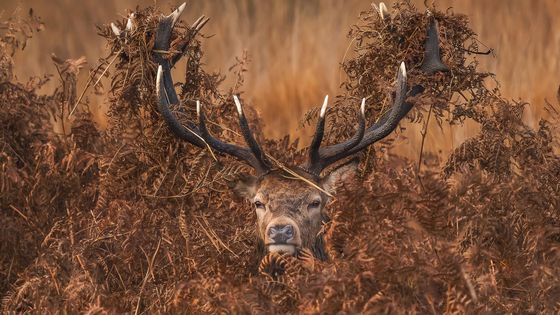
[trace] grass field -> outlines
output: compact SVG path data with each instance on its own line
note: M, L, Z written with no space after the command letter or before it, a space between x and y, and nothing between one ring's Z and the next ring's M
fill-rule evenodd
M241 90L247 118L282 181L299 181L300 164L307 156L311 129L300 125L315 125L320 102L327 93L331 95L325 143L339 142L356 132L358 100L365 96L366 123L373 124L389 106L398 64L405 59L410 90L423 86L421 95L406 98L414 107L400 124L403 128L362 152L355 176L348 176L331 199L318 192L330 168L298 185L305 194L289 185L268 187L281 195L289 191L295 199L279 198L287 217L300 215L306 225L308 190L321 196L321 221L312 245L293 246L295 257L266 252L254 226L264 205L239 197L230 189L253 172L247 164L220 152L224 147L209 141L195 146L175 137L161 117L167 102L175 94L167 76L162 80L167 94L155 88L157 63L166 68L159 48L166 21L160 18L178 4L149 1L57 1L0 2L0 304L2 313L53 314L419 314L557 314L560 310L560 100L557 96L560 40L555 14L560 8L558 1L439 1L428 16L421 1L396 1L391 19L381 19L366 1L190 1L182 20L171 31L171 57L181 48L190 76L184 78L185 61L172 73L176 89L184 103L170 106L182 124L197 120L188 99L201 99L211 133L228 142L242 143L231 91L243 79ZM451 72L427 73L423 70L425 34L434 17L438 20L444 62ZM107 67L106 76L79 101L89 80L88 71L100 62ZM124 27L130 9L136 12L131 33L116 35L107 24L112 22ZM202 36L187 26L202 14L212 17ZM247 52L250 60L240 72L239 58ZM324 246L324 255L313 255L312 249ZM299 144L282 137L287 134L300 139ZM471 54L493 48L492 55ZM224 83L217 74L228 75Z

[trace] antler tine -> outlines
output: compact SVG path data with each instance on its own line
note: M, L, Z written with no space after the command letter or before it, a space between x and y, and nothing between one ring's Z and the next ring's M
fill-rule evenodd
M326 111L328 104L328 95L326 95L322 106L320 111L319 118L317 124L315 133L313 139L309 148L309 159L311 165L319 161L319 149L324 135L325 119Z
M184 10L186 6L186 2L184 2L175 10L169 15L168 14L167 18L170 18L172 22L172 25L173 27L181 15Z
M360 126L354 137L342 143L329 146L324 148L320 148L320 140L316 139L318 134L322 136L324 125L324 118L322 115L318 125L316 135L313 142L310 147L310 159L306 169L315 174L318 174L325 168L331 164L354 154L364 149L368 146L386 137L397 127L399 122L412 109L412 104L406 102L406 98L410 96L415 96L423 92L424 88L419 85L414 86L407 95L407 75L404 61L399 68L397 76L396 91L393 106L389 112L384 114L381 118L364 132L361 122L366 120L362 117L360 121ZM427 31L427 38L425 44L425 52L424 61L421 68L424 73L431 74L440 71L449 71L449 69L441 60L438 32L438 22L428 11L428 16L432 19ZM380 5L379 11L383 19L382 9ZM362 114L364 110L364 102L362 102Z
M237 157L237 158L246 162L256 170L258 174L264 174L270 169L268 165L264 163L262 159L255 155L252 150L224 142L221 141L211 135L206 126L206 120L204 112L199 101L197 101L197 112L199 123L198 129L199 128L202 138L215 150Z
M310 158L310 163L306 166L307 170L314 174L318 175L323 168L335 161L334 159L331 163L329 156L337 160L337 157L342 155L346 151L350 150L360 143L364 137L366 128L365 109L365 97L361 102L358 119L358 128L353 136L345 142L324 148L319 148L320 144L319 143L315 152L313 152L314 159ZM324 128L324 117L320 117L323 122L319 121L317 129Z
M374 124L368 131L363 143L353 149L358 149L356 152L368 145L373 143L389 135L397 126L400 121L408 112L411 108L410 104L405 102L407 87L407 75L405 63L403 61L399 68L395 90L396 93L392 108L386 120L381 125L377 126Z
M110 23L110 26L113 32L117 37L120 36L121 32L121 31L114 23Z
M206 23L211 19L207 17L203 15L202 15L194 22L189 30L187 30L187 34L185 36L184 40L182 40L180 44L175 48L180 51L184 51L190 42L206 24ZM173 65L177 62L179 61L182 56L182 54L178 54L172 57L171 64Z
M387 136L395 129L402 118L409 112L412 107L410 103L405 102L407 89L406 68L404 62L400 65L397 76L396 93L392 109L377 122L365 130L365 99L362 99L360 121L360 125L355 135L350 139L345 142L318 149L318 158L311 161L307 169L316 174L320 173L324 168L337 161L352 155L362 150ZM423 90L417 86L410 92L415 95L419 93Z
M170 61L157 52L162 51L166 51L169 49L172 30L174 25L185 6L182 5L170 15L161 19L156 32L154 47L155 52L154 57L159 65L156 80L156 88L158 100L158 108L170 130L179 138L199 147L204 147L209 146L215 150L223 153L231 155L245 162L254 168L258 174L262 174L268 171L269 167L263 157L262 151L254 139L241 109L240 120L240 125L246 141L250 148L247 148L223 142L213 137L209 132L206 126L204 113L198 100L197 102L198 127L190 121L184 127L173 114L169 108L170 104L179 104L179 99L174 88L173 81L171 74L171 65ZM209 20L202 17L196 25L198 30Z
M381 19L384 19L388 16L390 19L390 16L386 6L384 2L380 2L379 5L379 12Z
M191 123L187 123L187 127L185 127L178 121L169 108L170 103L170 99L178 99L175 90L166 86L165 81L163 66L159 64L156 81L156 93L159 100L158 104L158 108L169 128L175 135L181 139L193 144L201 148L206 147L202 138L201 138L195 125Z
M128 18L127 21L125 28L125 30L129 32L133 30L134 26L133 19L134 21L135 15L134 13L131 13Z
M253 154L259 162L263 168L268 168L268 162L263 152L255 138L248 124L246 117L242 108L242 105L237 95L233 95L234 100L237 110L239 119L239 123L241 131L245 141L251 150Z
M427 38L425 43L425 47L424 60L421 68L425 73L429 74L433 74L439 71L446 72L450 70L441 60L441 56L439 44L438 23L435 17L431 17L431 22L428 27L427 34Z

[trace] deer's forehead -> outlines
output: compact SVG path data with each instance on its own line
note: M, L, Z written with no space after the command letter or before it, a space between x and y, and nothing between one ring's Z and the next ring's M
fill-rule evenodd
M264 198L271 200L306 199L310 197L310 196L319 195L319 190L300 180L283 178L281 177L264 177L257 189L257 195Z

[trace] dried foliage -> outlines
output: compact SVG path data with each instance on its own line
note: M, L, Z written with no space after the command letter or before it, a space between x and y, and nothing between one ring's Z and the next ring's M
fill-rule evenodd
M101 74L111 78L109 128L104 132L98 131L85 107L79 107L69 120L70 108L81 101L76 92L76 74L84 60L57 60L61 84L51 95L38 95L37 90L46 79L33 79L25 84L13 81L11 55L22 43L10 41L25 27L11 27L2 38L0 58L4 75L0 79L1 154L0 193L2 233L0 237L0 289L3 311L37 313L311 313L556 313L560 311L560 158L558 154L558 105L547 105L556 122L542 121L537 131L525 126L521 118L524 104L506 101L492 85L492 74L479 71L471 54L478 50L476 35L469 29L467 17L429 8L439 21L444 61L452 69L450 74L423 75L419 70L428 18L405 1L394 4L390 19L381 20L374 9L364 12L350 33L357 54L342 65L349 77L335 107L330 109L330 142L352 134L359 97L368 97L368 115L372 120L390 106L391 88L399 61L407 62L411 84L423 84L427 91L415 100L414 122L424 123L432 117L441 124L458 123L470 118L482 125L480 135L463 143L450 157L426 157L421 171L416 163L390 154L390 142L385 142L386 151L370 150L364 159L362 177L343 189L329 206L330 221L324 227L329 261L318 261L306 250L297 258L270 254L261 259L256 254L255 218L249 204L235 198L227 186L248 168L224 156L217 164L207 152L173 139L156 110L153 53L154 30L161 15L154 7L135 10L132 30L116 36L107 25L99 28L100 35L107 39L111 52L91 74L94 82ZM168 56L172 60L185 42L186 81L180 86L185 105L174 109L181 119L194 119L190 99L199 98L206 103L213 133L238 142L232 102L219 86L223 76L204 72L200 36L193 38L188 25L178 24ZM266 143L267 151L287 163L302 158L296 144L287 138ZM233 68L242 84L246 57ZM56 133L52 127L57 118L72 125ZM115 22L123 31L126 20ZM19 23L38 23L34 18ZM317 116L312 110L306 121Z

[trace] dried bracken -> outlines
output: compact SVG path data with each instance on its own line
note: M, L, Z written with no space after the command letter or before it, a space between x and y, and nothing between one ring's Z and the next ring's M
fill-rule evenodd
M111 51L90 74L98 86L100 75L109 77L110 124L106 131L97 130L87 109L87 101L76 88L76 75L85 60L53 58L60 71L60 87L48 96L36 92L48 77L17 83L12 75L12 56L41 22L33 14L26 21L11 21L0 37L0 199L2 232L0 238L0 291L4 313L254 313L374 313L560 313L560 202L559 103L547 104L553 121L542 121L536 131L522 123L523 104L503 99L490 73L480 71L472 55L479 50L476 34L469 28L467 17L429 7L430 15L401 0L380 17L378 6L364 13L349 34L356 51L342 66L349 77L328 116L328 141L334 143L354 134L358 100L367 97L366 116L373 121L389 107L396 65L405 60L411 85L422 84L426 92L414 99L415 109L410 116L415 123L424 123L431 117L443 125L473 120L482 126L479 135L462 143L449 157L427 157L420 172L416 163L391 154L391 141L384 141L385 150L369 150L363 163L361 176L340 191L330 206L330 221L323 226L329 260L321 262L304 250L297 258L272 254L258 260L253 209L229 192L228 184L249 169L231 158L219 155L216 163L209 152L172 138L158 113L155 89L156 53L175 61L178 52L187 60L186 81L179 86L184 107L172 109L183 122L195 120L194 99L204 100L211 133L232 142L241 143L231 93L220 86L223 76L205 72L202 62L201 35L179 20L168 52L153 51L155 28L162 15L155 7L135 10L127 18L99 28ZM428 75L421 73L426 29L434 17L438 21L443 59L450 71ZM306 153L295 150L298 144L287 139L260 142L272 156L291 165L301 161ZM246 58L234 70L242 84ZM254 113L245 106L251 125L258 129ZM319 109L310 112L304 121L313 122Z

